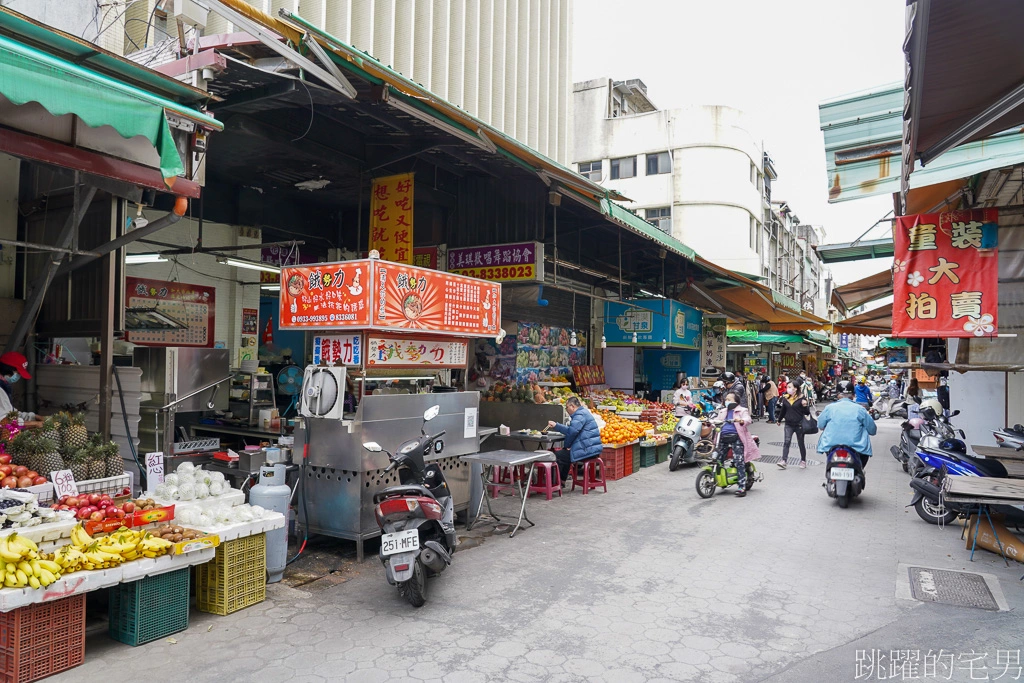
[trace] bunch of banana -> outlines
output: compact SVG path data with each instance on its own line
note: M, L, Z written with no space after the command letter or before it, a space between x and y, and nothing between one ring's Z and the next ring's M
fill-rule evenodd
M78 548L70 544L62 547L54 553L53 561L60 566L63 573L67 574L84 568L85 558L84 553Z
M168 553L174 544L162 538L146 533L138 546L144 556L149 558L161 556Z
M62 566L51 560L41 559L36 544L27 538L14 533L8 536L0 538L0 574L3 586L17 588L28 586L36 589L50 585L62 575Z
M71 537L72 545L80 550L89 547L95 540L87 533L82 525L78 524L72 529Z
M82 567L90 570L111 568L119 565L126 560L119 554L104 551L99 548L98 541L84 550L84 560Z

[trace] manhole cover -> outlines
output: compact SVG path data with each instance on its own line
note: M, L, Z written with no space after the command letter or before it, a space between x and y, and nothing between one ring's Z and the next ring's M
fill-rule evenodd
M999 607L984 578L978 574L917 567L909 567L910 583L913 597L920 601L949 604L957 606L978 608L997 612Z

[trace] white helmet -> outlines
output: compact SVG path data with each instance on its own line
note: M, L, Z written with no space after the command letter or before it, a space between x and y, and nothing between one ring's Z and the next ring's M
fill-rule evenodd
M941 404L938 400L934 398L930 398L922 402L920 406L922 410L926 408L930 408L939 416L943 415L944 410Z
M720 388L724 389L725 385L723 381L719 380L714 383L714 388Z

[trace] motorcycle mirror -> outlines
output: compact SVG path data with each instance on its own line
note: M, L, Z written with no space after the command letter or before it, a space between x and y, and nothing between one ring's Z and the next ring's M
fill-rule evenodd
M438 415L440 410L438 405L434 405L429 408L424 412L423 417L424 421L429 421L433 419Z
M950 415L951 417L955 417L959 415L960 413L960 411L958 410L954 410Z
M378 443L374 442L367 442L363 444L364 449L370 452L381 452L383 449Z
M961 437L961 438L965 439L966 437L966 435L963 429L958 430L958 431Z

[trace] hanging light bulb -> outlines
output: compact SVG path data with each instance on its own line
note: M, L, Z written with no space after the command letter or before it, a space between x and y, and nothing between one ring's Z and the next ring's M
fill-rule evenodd
M577 344L578 338L575 330L574 329L571 333L570 338L570 345L575 347Z
M661 342L661 347L663 350L667 349L667 343L666 339L663 338Z
M601 348L604 349L607 347L606 337L602 334L601 343Z
M632 334L632 343L636 344L638 341L638 337L636 332L634 331Z

